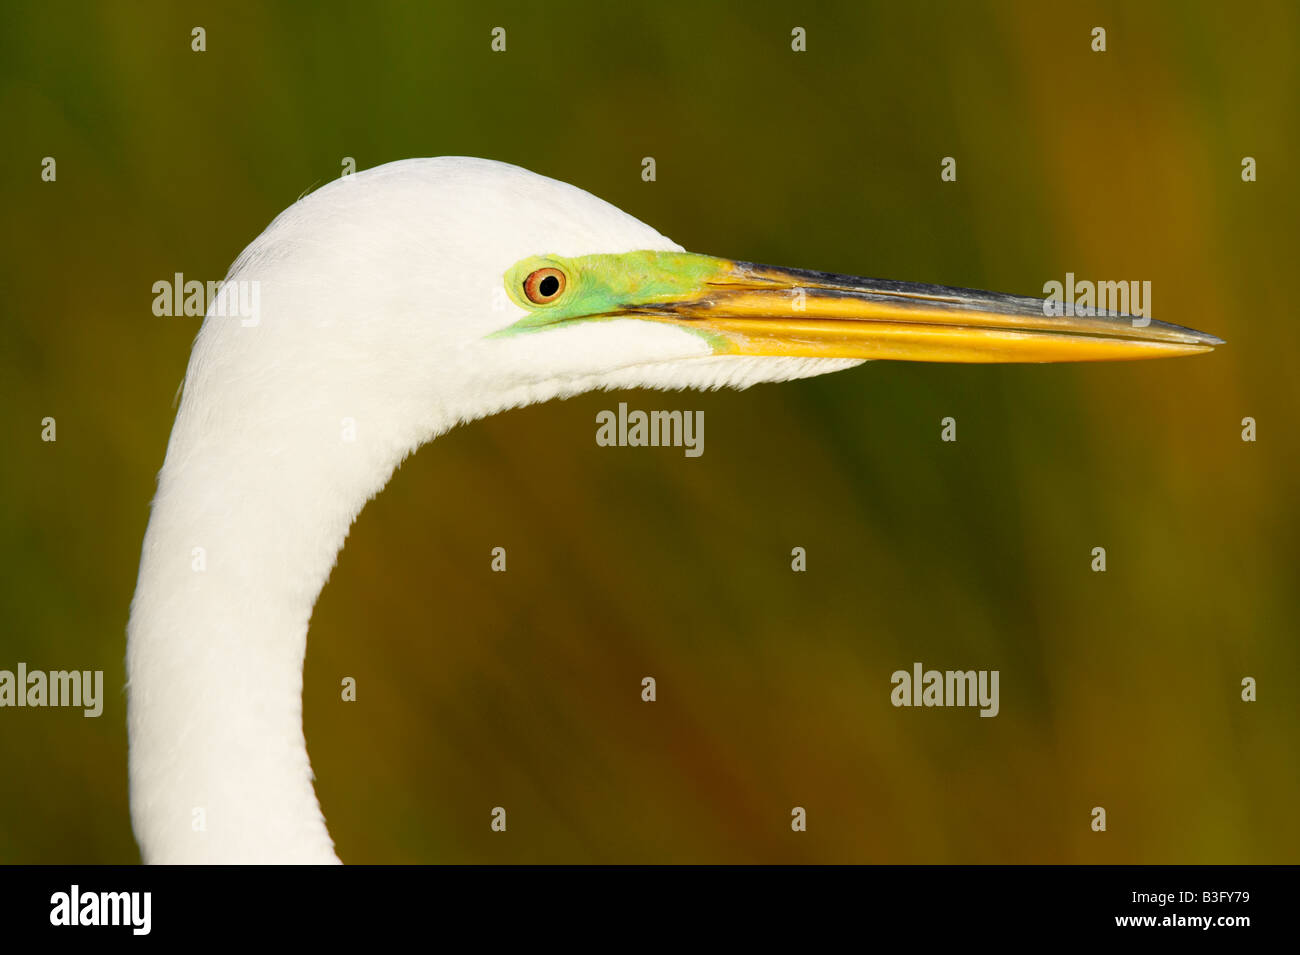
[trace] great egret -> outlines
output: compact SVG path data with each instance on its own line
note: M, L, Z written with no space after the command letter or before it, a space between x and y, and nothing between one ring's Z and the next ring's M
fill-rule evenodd
M972 362L1130 359L1201 353L1222 342L1212 336L1155 321L1143 326L1125 317L1048 317L1039 299L769 267L690 253L641 222L580 189L510 165L470 157L399 161L335 181L291 205L238 257L196 337L148 526L128 629L130 792L133 827L146 862L338 862L314 790L302 723L302 677L309 617L354 518L406 455L449 428L506 409L601 388L738 388L823 374L872 358ZM254 316L232 306L234 295L252 285L259 308Z

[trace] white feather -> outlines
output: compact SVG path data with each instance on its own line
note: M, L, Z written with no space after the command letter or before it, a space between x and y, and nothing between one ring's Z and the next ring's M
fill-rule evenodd
M648 226L575 187L497 162L453 157L397 162L333 182L288 208L238 257L226 282L258 282L261 311L256 326L209 312L195 342L145 541L128 631L130 778L133 825L146 862L337 862L314 792L301 719L302 671L310 613L355 517L407 454L454 425L510 408L600 388L719 388L812 376L858 364L852 360L714 357L700 338L671 325L632 320L580 323L536 334L486 338L524 314L499 293L506 268L529 255L681 249ZM355 421L355 442L341 440L344 418ZM195 548L202 548L207 568L196 571Z

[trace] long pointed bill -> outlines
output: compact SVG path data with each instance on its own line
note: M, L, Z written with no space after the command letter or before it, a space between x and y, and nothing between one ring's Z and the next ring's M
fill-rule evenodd
M1210 351L1223 340L1191 329L1126 314L1065 315L1066 303L989 292L873 279L712 259L715 266L706 280L681 298L624 305L622 314L681 324L705 334L720 354L986 363L1132 360L1195 354Z
M989 363L1131 360L1203 353L1224 342L1212 335L1138 316L1119 313L1082 314L1072 303L947 287L880 280L753 264L691 253L646 251L571 257L539 255L519 261L504 274L506 294L528 314L494 335L523 334L571 323L632 318L674 324L704 337L716 354Z

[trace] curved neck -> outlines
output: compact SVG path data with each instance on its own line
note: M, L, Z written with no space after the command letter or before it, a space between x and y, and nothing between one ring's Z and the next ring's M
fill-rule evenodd
M310 613L355 515L387 479L401 454L385 455L363 445L338 452L303 445L303 438L242 423L214 436L210 408L200 415L187 393L173 431L146 535L128 632L128 710L132 820L145 862L338 862L313 787L302 722L303 666ZM331 453L347 454L355 467L329 460Z

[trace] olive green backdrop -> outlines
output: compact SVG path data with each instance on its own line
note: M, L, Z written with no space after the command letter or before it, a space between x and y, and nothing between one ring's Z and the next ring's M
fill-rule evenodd
M1300 558L1295 304L1300 15L1293 4L1017 4L590 3L85 4L8 2L0 13L1 206L0 668L103 668L109 697L98 721L71 710L0 709L0 862L118 862L138 859L128 819L122 658L140 545L197 319L153 317L151 284L174 274L214 280L277 212L355 159L360 169L412 155L468 154L510 161L589 189L695 250L781 264L1034 294L1051 278L1150 279L1156 317L1217 333L1230 343L1207 357L1119 365L969 367L880 363L816 380L723 393L593 395L513 412L457 430L418 453L361 515L315 610L306 665L305 725L321 803L344 861L1295 862L1300 857L1297 611ZM890 673L912 665L1001 670L1001 715L890 706ZM594 414L618 404L706 411L705 454L596 447ZM508 572L490 573L491 547L507 547ZM941 417L957 418L958 442L939 442ZM491 807L508 809L508 832L489 831ZM791 547L808 549L807 573L790 572ZM807 807L808 832L791 832L791 807ZM943 156L957 158L958 182L939 181ZM658 679L658 702L640 702L643 676ZM358 702L339 701L342 677L358 680ZM1092 806L1108 809L1108 832L1090 830ZM1258 182L1241 181L1241 157L1257 158ZM807 53L790 51L792 27L807 28ZM190 51L191 27L207 29L207 52ZM1106 53L1090 51L1092 27L1108 29ZM44 416L57 418L57 443L39 440ZM57 158L57 182L40 181L42 157ZM1258 442L1241 441L1242 417L1258 420ZM1240 701L1245 676L1258 680L1258 703ZM494 26L507 28L507 52L489 50ZM1090 571L1093 547L1107 548L1108 571ZM657 182L641 181L644 156L657 159Z

